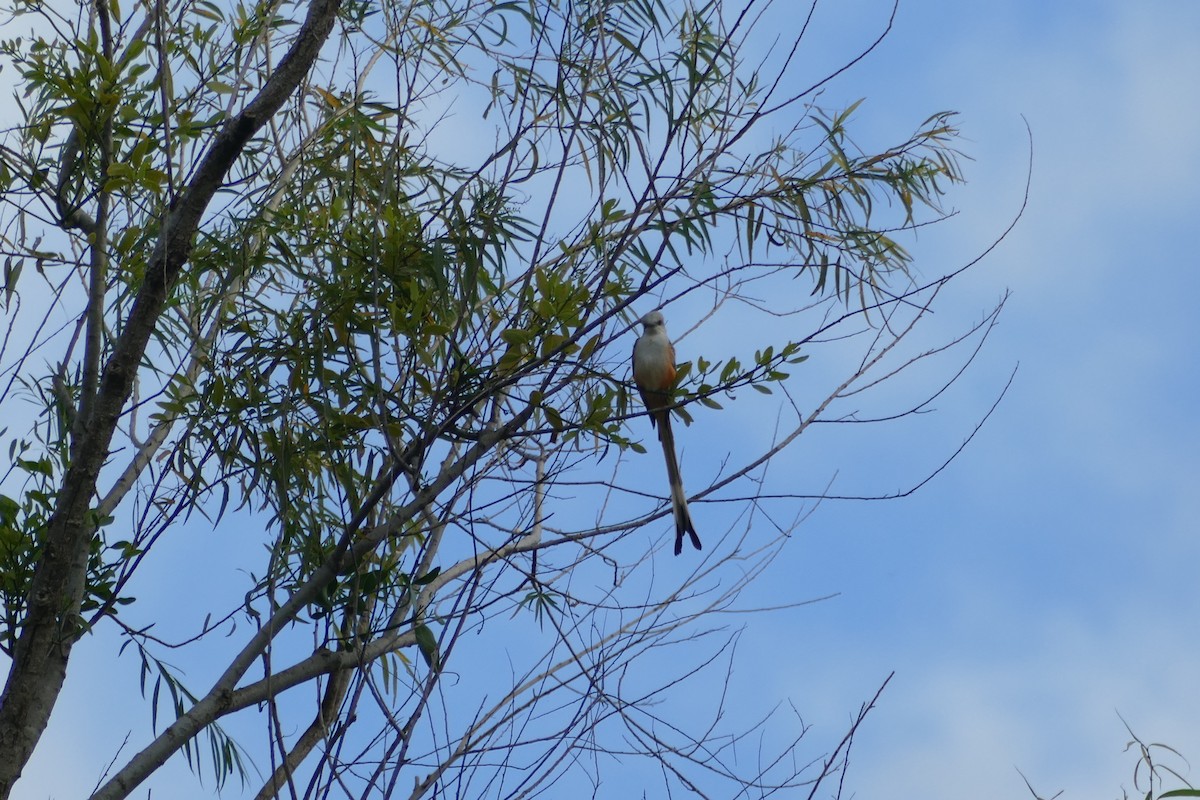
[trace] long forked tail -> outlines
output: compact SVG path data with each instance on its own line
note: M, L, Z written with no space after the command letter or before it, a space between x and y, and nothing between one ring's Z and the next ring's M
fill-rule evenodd
M677 460L668 410L658 417L658 428L659 438L663 448L671 494L672 507L676 530L674 550L675 555L679 555L682 550L683 538L685 533L689 535L692 544L696 550L702 549L701 542L694 528L687 505L685 493Z

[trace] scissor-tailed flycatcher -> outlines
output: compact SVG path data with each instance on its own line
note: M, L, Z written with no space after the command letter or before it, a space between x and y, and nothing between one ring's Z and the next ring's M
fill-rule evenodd
M676 377L675 350L666 332L664 317L660 311L654 310L642 317L643 334L636 340L633 351L633 377L643 401L647 408L653 426L657 427L659 439L663 448L670 488L672 507L676 529L675 554L680 555L685 532L690 536L691 542L697 550L701 549L701 543L691 520L676 456L670 420L671 391Z

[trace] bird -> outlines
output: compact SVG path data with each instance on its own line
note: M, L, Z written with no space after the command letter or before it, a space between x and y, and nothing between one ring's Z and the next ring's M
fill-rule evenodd
M644 329L634 344L632 359L633 378L650 418L652 427L656 427L665 458L672 508L676 531L674 550L675 556L681 554L684 534L688 535L695 549L700 550L702 546L691 519L676 456L670 418L672 391L676 377L675 350L667 334L664 315L658 310L652 310L638 320Z

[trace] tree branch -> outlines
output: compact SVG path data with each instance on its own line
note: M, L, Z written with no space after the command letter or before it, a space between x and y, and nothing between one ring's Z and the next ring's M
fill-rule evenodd
M63 683L71 649L79 634L78 615L82 601L90 542L97 523L89 512L101 466L106 462L119 415L131 391L135 375L168 296L190 254L202 215L227 173L248 142L293 93L310 70L333 26L341 0L313 0L307 17L286 57L253 101L238 116L229 121L213 143L175 209L167 217L126 324L100 377L98 392L89 414L80 414L81 432L46 532L45 543L32 581L28 611L15 649L13 663L0 703L0 799L8 797L44 729Z

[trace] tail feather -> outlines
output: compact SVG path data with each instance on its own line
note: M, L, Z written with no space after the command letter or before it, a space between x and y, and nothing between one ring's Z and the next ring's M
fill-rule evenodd
M701 542L694 528L687 505L686 497L677 460L669 416L669 412L664 412L658 420L658 435L663 448L671 494L672 508L676 531L674 550L675 555L679 555L682 550L684 533L688 534L695 549L702 549Z

